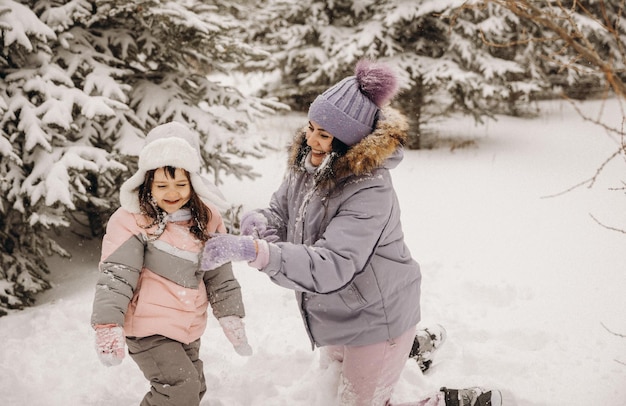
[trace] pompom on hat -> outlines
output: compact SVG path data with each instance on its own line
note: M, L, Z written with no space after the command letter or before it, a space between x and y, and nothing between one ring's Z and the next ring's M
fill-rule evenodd
M198 135L183 124L178 122L170 122L155 127L147 134L144 146L139 155L137 172L123 183L120 189L120 203L123 208L132 213L141 213L138 195L138 188L144 182L146 173L151 170L167 166L184 169L189 172L191 185L193 189L205 203L216 205L221 210L225 210L230 207L215 185L200 175L201 159L199 139Z
M373 131L380 109L395 96L398 90L398 85L396 76L392 69L386 65L366 60L362 60L357 63L354 76L349 76L325 91L314 100L309 109L308 116L309 120L313 121L336 138L349 146L355 145Z

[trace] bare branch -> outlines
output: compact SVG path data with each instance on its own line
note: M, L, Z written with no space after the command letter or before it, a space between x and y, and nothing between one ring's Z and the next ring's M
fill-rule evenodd
M599 221L595 216L590 213L590 217L599 225L609 230L619 232L625 234L626 234L626 230L613 227L606 225Z
M621 128L611 127L597 119L594 119L588 116L583 112L580 109L575 103L572 103L573 108L575 109L579 116L583 118L586 121L588 121L605 129L609 133L613 133L623 138L625 134L624 126L626 123L626 111L625 113L622 106L620 103L620 108L622 108L622 117ZM622 141L622 148L626 153L626 146Z
M544 199L557 197L560 196L564 195L572 191L589 183L592 183L587 188L591 188L596 176L597 176L597 172L595 176L591 178L574 185L560 192L554 194L542 196L540 198Z
M619 149L609 156L601 165L596 171L594 175L588 179L577 184L561 192L555 194L543 196L540 198L551 198L563 195L571 191L587 184L589 188L593 187L597 179L608 163L618 156L625 152L625 147L623 144Z
M617 333L611 330L602 322L599 323L609 332L609 333L622 338L626 338L626 335ZM617 359L614 359L614 361L620 364L625 365L626 365L626 362L621 361Z
M626 338L626 335L624 334L620 334L615 332L611 330L602 322L599 323L610 333L619 337Z

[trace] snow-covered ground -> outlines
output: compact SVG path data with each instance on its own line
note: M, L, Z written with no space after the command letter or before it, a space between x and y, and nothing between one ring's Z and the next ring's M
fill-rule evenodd
M467 118L450 119L440 126L441 133L475 140L473 147L406 152L405 161L394 171L394 180L402 205L406 239L423 272L423 320L444 324L449 338L438 354L434 367L425 375L409 360L393 399L397 403L413 401L442 387L493 386L504 390L506 405L620 406L626 403L626 336L626 297L626 234L599 226L590 215L611 227L626 230L626 197L623 190L626 173L623 158L608 164L593 188L583 187L549 198L592 176L610 154L618 148L618 140L599 127L582 121L567 103L544 103L542 117L531 119L502 118L477 127ZM138 368L128 357L119 367L102 367L95 354L89 320L99 253L99 241L79 241L68 232L64 239L75 255L70 261L51 257L53 289L41 295L37 306L0 318L0 404L10 406L137 405L149 387ZM235 267L247 307L247 331L255 353L250 359L237 356L223 336L217 322L211 318L201 347L208 387L203 406L327 406L333 404L338 370L318 370L318 351L311 351L298 314L292 292L276 287L263 275L238 262ZM279 184L285 165L284 144L305 120L303 115L267 119L259 129L280 150L270 151L265 159L249 161L263 177L253 181L228 180L221 188L229 200L243 204L245 210L266 205L272 192ZM603 119L615 126L622 126L616 101L604 108ZM587 102L582 107L587 114L600 110L601 102Z

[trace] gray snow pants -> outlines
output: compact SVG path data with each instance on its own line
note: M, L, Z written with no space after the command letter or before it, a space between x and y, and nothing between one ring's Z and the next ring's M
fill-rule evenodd
M189 344L186 344L158 335L141 338L127 337L126 341L130 355L150 382L151 388L142 401L140 406L198 406L206 390L205 378L203 372L203 362L199 359L200 339Z

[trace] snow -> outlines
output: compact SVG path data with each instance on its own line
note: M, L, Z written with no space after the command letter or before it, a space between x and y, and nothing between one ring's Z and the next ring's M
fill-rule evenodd
M30 52L34 49L28 36L33 35L42 41L55 38L57 36L52 29L40 21L35 14L29 11L28 7L12 1L8 2L3 1L0 5L0 26L5 27L9 27L12 29L3 29L3 42L4 46L8 46L16 42ZM21 17L15 18L16 14Z
M402 206L406 240L423 271L423 320L444 324L449 338L438 354L431 370L424 376L410 359L393 396L394 403L413 401L443 386L458 387L481 385L503 389L506 406L573 405L623 406L626 395L626 346L624 312L626 308L625 234L600 226L590 215L609 226L626 230L623 156L608 163L592 188L584 186L560 193L594 175L596 170L617 149L620 141L597 126L583 121L567 103L551 102L542 104L543 114L535 119L504 118L476 127L469 119L456 117L439 124L441 135L469 141L466 148L407 151L404 162L392 173ZM82 240L66 232L63 245L74 253L71 259L50 258L53 288L41 295L36 306L0 318L0 397L2 405L60 406L73 405L137 405L149 387L136 365L127 357L120 366L107 368L99 363L93 347L94 335L89 325L99 254L99 241ZM332 405L337 381L337 368L322 371L318 367L319 350L311 351L292 292L273 285L264 275L238 262L234 267L242 286L247 312L247 332L255 354L248 358L238 356L224 337L217 321L210 316L201 351L208 387L202 406ZM277 150L268 151L265 159L248 161L263 176L254 180L228 179L221 189L229 200L242 203L246 210L266 205L285 168L285 144L306 117L293 114L266 119L258 129ZM617 127L622 124L616 101L604 107L602 119ZM581 110L590 115L601 110L601 102L586 102Z

